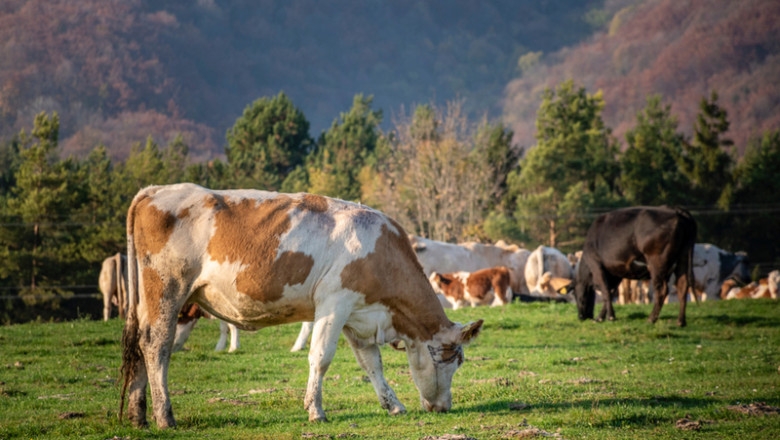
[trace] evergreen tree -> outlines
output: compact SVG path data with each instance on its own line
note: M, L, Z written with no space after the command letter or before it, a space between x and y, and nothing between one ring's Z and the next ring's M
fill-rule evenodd
M764 133L763 138L751 140L744 155L736 167L734 172L735 180L733 191L730 195L733 224L729 224L729 233L721 236L723 246L732 249L750 250L750 261L768 263L761 268L763 277L770 270L780 267L780 228L778 228L778 209L780 209L780 179L776 178L780 167L780 130Z
M680 160L685 142L685 136L677 131L678 122L671 114L669 105L662 105L660 95L648 96L646 108L636 114L636 126L626 133L627 147L620 159L621 172L620 185L624 196L631 205L683 205L688 201L689 183L686 177L682 174L677 165Z
M309 123L301 112L283 92L273 98L262 98L255 101L252 105L247 107L227 134L226 154L233 185L239 187L252 187L268 190L278 190L286 177L298 166L302 164L310 149Z
M360 200L361 192L358 176L369 156L373 153L380 138L379 125L382 120L382 111L371 111L372 98L359 94L354 97L352 107L348 113L342 113L339 121L334 121L330 129L321 136L316 151L307 162L308 176L308 191L314 193L355 201Z
M22 130L19 137L22 148L20 152L21 162L15 177L16 184L9 197L7 213L15 219L14 223L0 231L0 254L4 263L0 268L0 278L11 278L10 284L20 287L22 294L63 293L60 289L46 289L45 286L56 286L66 284L71 280L78 232L67 226L74 195L70 179L74 167L72 161L59 161L55 155L58 144L59 118L56 112L50 117L42 113L35 117L33 130L29 136Z
M700 110L695 123L693 141L689 144L683 144L684 153L679 162L681 170L691 182L693 195L696 199L696 204L708 206L717 204L722 208L726 207L727 199L722 197L733 181L733 160L730 154L730 150L733 145L732 141L724 137L729 127L727 112L717 104L718 96L714 90L709 99L703 98L700 103Z
M520 165L520 170L512 173L509 178L509 195L517 205L515 216L521 230L537 242L553 246L570 247L579 245L592 218L589 214L598 209L607 209L618 205L620 201L614 191L619 166L616 160L617 147L609 129L604 124L601 117L604 102L600 92L593 95L587 94L584 88L574 89L573 81L569 80L561 84L556 91L545 89L537 120L537 145L528 151Z

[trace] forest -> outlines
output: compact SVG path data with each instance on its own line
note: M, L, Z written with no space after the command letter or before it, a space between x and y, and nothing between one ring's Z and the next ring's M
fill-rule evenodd
M756 277L780 266L777 224L780 158L780 130L768 131L750 140L742 156L729 136L730 116L722 107L716 90L700 98L692 136L685 135L677 117L659 95L650 95L623 138L627 146L623 150L602 117L606 103L603 96L569 80L544 90L536 118L535 144L526 150L515 145L513 131L502 123L468 117L460 101L419 105L409 114L400 114L391 130L382 130L383 112L374 108L372 96L355 95L352 104L317 138L312 137L306 116L283 91L251 102L226 133L225 160L192 161L187 143L180 136L161 146L150 137L134 144L126 161L111 160L105 145L95 145L84 159L61 156L59 114L42 112L35 116L31 126L0 146L0 283L5 305L2 322L59 316L58 303L80 292L94 293L101 260L125 248L125 213L135 192L148 185L189 181L213 188L247 187L288 192L305 191L359 202L386 212L412 233L444 241L508 241L530 249L542 244L573 252L581 246L587 227L598 214L622 206L667 204L688 208L699 223L698 242L710 242L726 249L748 251ZM25 308L8 297L18 296L35 309Z

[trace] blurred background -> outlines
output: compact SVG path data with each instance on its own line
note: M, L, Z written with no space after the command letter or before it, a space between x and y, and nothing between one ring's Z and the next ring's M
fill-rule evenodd
M377 1L283 1L3 0L0 11L0 323L100 315L96 281L102 259L124 250L124 216L134 193L146 185L190 181L214 188L244 187L317 193L365 203L397 218L410 233L448 242L504 240L532 250L541 243L570 253L580 248L588 225L599 214L620 206L665 204L686 207L699 222L699 241L748 253L755 279L780 266L780 182L780 2L769 0L715 0Z

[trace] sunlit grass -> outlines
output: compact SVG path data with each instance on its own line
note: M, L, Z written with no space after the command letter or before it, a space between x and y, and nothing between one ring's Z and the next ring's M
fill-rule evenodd
M409 411L405 416L387 417L343 338L324 384L323 402L330 423L310 424L302 407L308 369L306 354L288 352L299 330L297 325L268 328L254 334L242 333L242 349L234 354L212 352L219 332L215 321L200 321L187 345L188 350L174 355L170 372L173 407L178 426L174 431L138 430L117 421L118 391L115 382L119 365L121 322L80 321L56 324L27 324L0 328L0 438L162 438L299 439L308 434L322 438L420 438L427 435L464 434L480 439L506 438L511 429L526 429L525 424L568 438L616 439L621 438L780 438L780 416L750 416L728 410L730 404L761 402L780 407L780 305L770 301L734 301L690 305L687 328L676 328L676 308L668 304L655 326L645 322L651 306L617 306L618 322L578 322L573 304L515 304L502 308L485 308L450 311L451 319L463 322L485 318L484 331L466 351L467 361L455 376L453 387L454 409L446 414L432 414L422 411L404 354L388 348L382 350L386 376ZM676 420L685 417L703 422L699 431L682 431L675 427Z

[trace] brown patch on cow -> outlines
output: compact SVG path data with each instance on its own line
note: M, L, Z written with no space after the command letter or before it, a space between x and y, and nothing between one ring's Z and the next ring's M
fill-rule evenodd
M305 194L302 199L302 206L304 209L319 213L326 212L328 208L328 203L326 198L318 195L309 194Z
M140 257L159 253L165 246L174 230L177 220L175 216L169 212L160 210L151 204L152 200L149 198L144 198L137 203L135 210L134 230L133 232L136 248Z
M365 257L349 263L341 273L342 287L364 294L367 305L379 302L387 307L391 311L393 327L396 331L420 341L429 340L442 329L453 325L446 316L434 292L419 263L406 234L400 226L391 220L392 224L398 232L394 232L384 223L381 228L381 233L374 246L374 251Z
M190 208L188 207L183 209L182 209L177 216L178 219L181 220L185 219L185 218L189 217L190 213Z
M206 201L216 210L215 219L216 232L208 244L208 252L211 258L219 263L230 262L239 262L248 266L236 276L236 290L260 302L270 302L280 299L285 285L302 284L308 276L314 263L313 258L301 252L286 251L277 258L281 236L289 230L291 225L289 213L294 208L316 211L323 208L317 196L297 200L283 195L258 203L255 199L226 200L216 194ZM327 210L327 201L323 199L325 206Z
M150 324L153 325L160 315L160 307L164 291L164 284L160 276L157 271L149 267L144 267L142 272L143 282L143 293L142 297L145 299L147 307L147 318Z

